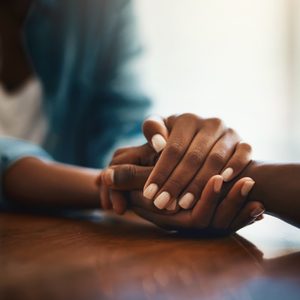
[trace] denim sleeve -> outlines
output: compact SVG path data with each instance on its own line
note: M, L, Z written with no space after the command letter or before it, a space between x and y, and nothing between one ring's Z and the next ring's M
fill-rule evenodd
M105 12L110 19L110 26L104 28L103 38L106 42L105 51L100 51L101 47L96 44L102 42L93 40L93 49L99 49L99 53L95 54L97 58L97 66L94 79L99 84L94 84L92 91L93 105L89 115L89 126L88 131L90 134L87 146L89 165L102 167L107 163L107 159L115 148L122 146L129 146L141 141L143 137L141 128L144 119L149 112L150 104L150 100L145 94L145 90L141 72L143 60L143 48L140 40L132 1L124 0L120 1L111 1L109 9Z
M0 137L0 208L8 206L8 199L5 199L3 192L3 175L6 170L15 163L19 160L25 157L36 157L43 160L52 160L51 156L45 151L37 145L31 143L24 140L8 137Z

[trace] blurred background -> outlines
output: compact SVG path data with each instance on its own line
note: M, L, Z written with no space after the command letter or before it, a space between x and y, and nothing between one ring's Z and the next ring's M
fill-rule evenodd
M156 102L152 112L165 115L182 112L192 112L205 116L218 116L225 120L228 126L235 128L245 140L253 145L255 158L264 160L299 161L300 143L300 0L242 0L181 0L134 0L142 38L146 48L146 53L143 63L145 84L149 93Z

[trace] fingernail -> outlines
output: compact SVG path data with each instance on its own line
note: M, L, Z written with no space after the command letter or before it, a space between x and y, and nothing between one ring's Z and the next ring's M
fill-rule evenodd
M247 182L246 180L241 189L241 195L244 197L246 197L249 193L253 187L255 183L253 180L248 180Z
M171 203L165 208L169 211L174 211L176 208L177 203L176 199L172 200Z
M144 190L143 195L144 197L151 200L154 197L158 190L158 185L156 184L152 183Z
M184 209L189 209L191 206L194 200L194 195L191 193L186 193L179 201L179 206Z
M169 193L165 191L163 192L155 199L154 204L158 209L164 209L168 203L171 197Z
M264 209L261 208L258 208L254 209L251 213L251 217L256 218L260 216L264 213Z
M153 148L154 148L157 153L161 152L165 147L166 145L166 141L163 136L159 134L155 134L152 138L151 140Z
M214 181L214 191L215 193L219 193L221 190L223 183L223 177L221 176L216 176L215 180Z
M230 168L226 168L221 175L223 177L223 181L225 182L230 181L231 177L233 173L233 169L229 167Z
M109 168L106 170L105 170L103 174L104 180L106 184L106 185L110 186L113 185L114 181L114 170Z

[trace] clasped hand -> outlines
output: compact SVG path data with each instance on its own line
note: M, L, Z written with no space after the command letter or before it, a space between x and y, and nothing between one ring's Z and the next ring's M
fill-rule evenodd
M232 128L227 128L219 118L204 119L192 114L183 114L178 116L172 116L165 119L149 119L144 122L143 130L148 143L137 147L122 148L116 151L108 169L102 171L97 180L99 188L101 205L104 210L113 208L116 213L123 214L129 206L137 214L161 227L168 229L196 231L201 233L206 232L228 233L233 232L261 218L265 207L258 201L247 202L247 197L255 183L250 177L242 177L243 172L251 162L251 148L249 144L243 143L237 133Z

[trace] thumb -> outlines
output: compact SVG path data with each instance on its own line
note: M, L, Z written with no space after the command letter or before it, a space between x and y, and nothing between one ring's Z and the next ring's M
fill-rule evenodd
M129 164L125 164L121 165L116 165L112 166L105 170L103 170L101 174L102 178L102 182L103 182L112 189L125 191L138 190L142 190L145 183L151 172L154 167L146 167Z
M143 132L148 142L158 154L160 152L165 148L167 142L168 136L168 130L164 122L163 118L162 118L158 116L152 116L144 121L143 128Z

